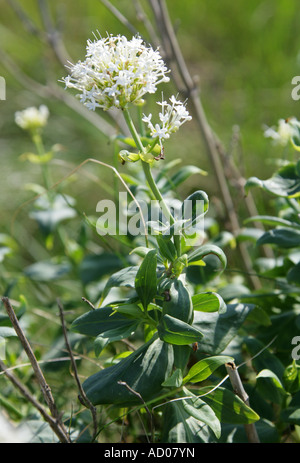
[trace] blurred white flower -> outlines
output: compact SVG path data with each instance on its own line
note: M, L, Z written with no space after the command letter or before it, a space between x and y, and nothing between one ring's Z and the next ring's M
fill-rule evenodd
M30 438L31 437L29 432L24 429L14 427L12 423L1 414L0 415L0 442L1 444L6 443L25 443L29 442Z
M169 82L168 71L158 51L146 46L138 35L129 40L124 36L110 36L93 41L88 40L86 50L85 60L70 66L70 75L62 79L67 88L73 88L79 91L80 101L92 111L99 107L107 111L110 107L125 108L128 103L139 104L143 103L142 97L147 93L156 93L158 83Z
M153 125L151 121L152 117L152 114L147 115L149 116L144 115L142 120L146 123L150 131L151 138L158 138L161 145L163 140L169 138L171 133L175 133L183 123L192 119L187 110L185 104L175 98L175 96L173 96L168 100L172 103L170 104L163 100L161 102L157 102L161 107L161 112L159 113L159 117L161 124L157 124Z
M299 132L300 124L295 117L287 119L279 119L277 128L271 127L267 127L264 132L264 136L268 138L272 138L274 143L279 145L286 146L293 137L299 136Z
M42 105L38 108L34 107L29 107L22 111L17 111L15 114L15 121L18 126L25 130L35 130L44 127L47 123L49 115L49 111L46 105Z

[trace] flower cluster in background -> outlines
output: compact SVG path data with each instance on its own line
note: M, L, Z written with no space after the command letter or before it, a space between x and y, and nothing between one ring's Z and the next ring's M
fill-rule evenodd
M37 130L43 127L47 124L49 113L48 107L42 104L39 108L33 107L29 107L21 111L17 111L15 114L15 121L17 125L23 129L32 131Z
M287 119L280 119L278 122L278 128L271 127L267 127L264 132L265 138L271 138L275 144L282 145L280 146L285 146L291 141L295 138L299 137L299 133L300 123L296 118L292 117Z
M67 88L73 88L79 91L80 101L92 111L99 107L107 111L110 107L125 108L128 103L139 104L143 103L142 97L147 93L155 93L158 84L169 81L168 70L158 51L146 46L138 35L129 40L124 36L109 36L92 42L90 39L87 44L85 61L80 61L74 65L70 65L70 75L62 79Z

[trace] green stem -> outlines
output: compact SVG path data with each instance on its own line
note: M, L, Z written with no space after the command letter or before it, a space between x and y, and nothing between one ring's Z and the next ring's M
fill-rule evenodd
M45 152L43 144L41 137L38 133L34 133L32 138L37 150L38 154L41 159ZM49 172L47 163L42 162L41 166L44 183L45 186L47 190L49 190L51 185L50 175Z
M150 189L156 200L160 202L160 205L165 216L169 221L172 226L175 222L174 218L170 212L164 200L162 195L159 190L152 175L151 168L149 163L141 160L144 173ZM134 124L128 109L123 110L124 117L134 141L136 145L140 152L144 153L146 152L145 148L142 143L139 135ZM178 258L180 255L180 235L174 235L174 242L176 247Z

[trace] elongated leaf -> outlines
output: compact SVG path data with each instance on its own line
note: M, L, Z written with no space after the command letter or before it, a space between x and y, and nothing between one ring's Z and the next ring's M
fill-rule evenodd
M290 283L295 283L299 285L300 285L300 262L290 269L287 275L287 281Z
M292 424L300 426L300 411L299 407L287 407L286 409L282 411L281 416L281 420Z
M183 392L186 396L190 396L192 398L189 400L183 400L183 407L186 412L197 420L204 423L210 427L215 434L216 438L220 438L221 432L221 426L220 421L211 407L204 401L197 397L185 388L183 388Z
M161 384L165 381L170 374L174 359L172 346L154 337L147 343L142 346L127 357L121 360L117 364L99 371L91 376L83 383L83 387L88 398L94 405L103 404L116 404L126 406L129 404L141 403L140 399L125 386L119 383L120 381L127 384L131 388L142 396L145 401L152 399L162 388Z
M202 293L192 296L193 309L197 311L206 312L214 312L225 313L227 308L225 302L219 294L212 292L207 293Z
M108 294L111 288L116 287L125 287L134 288L135 282L135 278L138 270L138 266L129 266L131 267L126 267L115 273L110 277L106 284L102 294L102 300L104 300Z
M207 172L195 166L191 165L188 165L183 167L170 178L169 180L163 179L163 181L159 183L159 187L162 194L166 193L170 190L172 190L177 187L186 180L192 175L198 174L203 175L207 175Z
M70 272L71 268L70 264L67 260L61 259L52 259L50 260L37 262L25 268L24 271L25 275L31 279L37 281L45 281L45 282L59 279L63 276Z
M138 295L144 308L146 310L148 305L153 299L157 293L157 277L156 273L157 263L157 259L156 250L152 250L147 253L136 275L135 282L135 288Z
M130 336L135 332L137 328L139 323L135 321L131 321L131 325L122 325L116 328L105 331L99 335L97 337L94 342L95 352L96 356L99 356L101 352L109 343L120 340L126 338Z
M300 194L300 177L295 164L292 163L285 166L280 169L270 178L266 180L261 180L256 177L252 177L247 180L245 187L246 193L253 187L259 187L277 196L293 198L291 197L298 197Z
M168 343L178 345L187 345L195 342L199 342L204 335L196 328L180 320L169 315L164 315L161 319L157 327L158 332L160 339Z
M189 264L192 264L192 262L197 261L202 259L206 256L212 254L218 257L224 269L226 267L227 263L227 259L225 254L222 249L217 246L208 244L206 245L201 246L189 254L188 255L188 260Z
M160 252L163 257L172 262L176 259L177 255L175 246L173 242L169 239L165 239L162 235L156 235L156 240L159 247Z
M290 221L280 217L276 217L264 215L260 216L254 216L249 218L245 220L245 223L254 222L259 222L270 225L274 226L275 225L286 227L295 228L299 229L300 225L299 223L293 222Z
M183 380L184 383L189 382L194 383L202 381L206 379L220 366L226 363L232 362L235 360L231 357L227 356L214 356L201 360L192 366L189 371L187 375Z
M123 263L118 256L110 253L103 253L96 255L88 255L84 257L79 266L79 271L81 280L86 284L91 282L96 281L109 274L120 269L123 265Z
M285 229L281 228L282 229L277 229L271 230L263 234L257 241L257 245L270 244L274 244L282 248L292 248L300 245L300 230Z
M0 326L0 338L12 337L17 336L16 332L15 332L14 328L7 326Z
M118 313L123 314L131 318L138 319L142 317L143 316L143 312L142 311L138 305L133 303L131 304L127 304L113 305L113 309L117 311Z
M193 326L198 327L204 335L198 346L199 351L205 352L210 355L216 355L220 354L237 334L239 329L242 325L252 309L254 308L254 305L248 304L228 304L226 313L220 314L216 312L210 313L194 312L194 319Z
M258 374L256 378L257 382L257 387L268 400L277 404L282 404L283 399L287 397L288 393L285 390L281 382L274 372L268 369L264 369Z
M253 409L249 407L233 392L225 388L219 387L212 392L206 395L201 395L207 393L212 390L212 386L206 386L197 391L201 399L211 406L217 416L223 423L244 424L249 424L258 421L260 417Z
M103 307L103 308L92 310L82 315L75 320L73 322L71 326L72 331L94 337L107 331L122 327L125 329L128 327L132 326L132 319L131 319L120 313L114 311L114 308L110 307Z
M201 443L216 442L216 439L203 422L196 419L186 411L181 400L166 405L164 408L162 442L165 443Z
M163 315L167 314L173 317L181 320L187 323L191 323L193 319L193 310L191 298L190 294L188 290L182 281L178 279L171 280L171 283L169 289L168 288L169 294L168 300L163 301Z
M162 386L167 387L180 387L182 384L182 373L181 369L176 369L170 377L162 383Z

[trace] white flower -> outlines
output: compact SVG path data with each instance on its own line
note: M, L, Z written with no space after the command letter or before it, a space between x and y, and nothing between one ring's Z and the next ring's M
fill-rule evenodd
M279 145L286 146L291 139L291 138L295 136L299 136L299 132L300 124L296 118L291 118L287 119L280 119L278 122L278 126L276 130L274 127L267 127L263 135L268 138L272 138L274 143Z
M151 121L152 117L152 114L149 114L149 116L143 115L143 120L147 125L150 131L151 138L158 138L161 145L162 141L170 137L170 134L176 132L183 123L192 119L187 110L185 104L175 98L175 96L173 96L168 100L172 103L170 104L163 100L161 102L157 102L161 107L161 112L159 113L159 117L161 124L157 124L153 125Z
M62 79L66 87L76 89L82 103L94 111L97 106L105 110L112 107L125 108L128 103L139 104L143 102L142 97L147 93L156 93L158 83L169 82L168 71L158 51L146 46L138 35L130 40L123 36L115 37L111 35L105 38L101 38L94 41L88 40L86 50L85 60L70 66L70 75Z
M22 111L17 111L15 114L15 121L18 126L25 130L35 130L44 127L47 123L49 115L49 111L46 105L42 105L38 108L34 107L29 107Z

